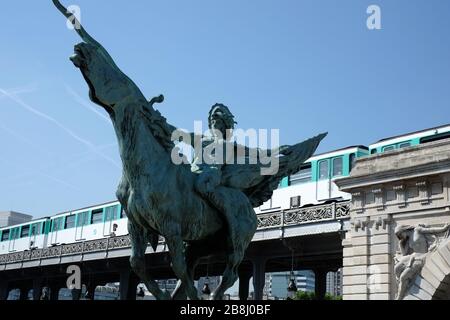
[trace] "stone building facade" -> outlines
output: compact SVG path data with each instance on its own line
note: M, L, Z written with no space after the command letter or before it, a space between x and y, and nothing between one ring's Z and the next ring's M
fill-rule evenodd
M362 299L360 300L395 299L398 289L398 280L394 272L395 258L399 253L399 241L395 233L396 226L404 225L415 226L424 225L432 227L442 226L450 222L450 139L447 139L358 159L350 176L336 181L341 191L352 193L352 197L350 214L352 227L343 240L343 298L347 300ZM438 247L428 254L419 275L415 276L412 280L405 299L450 299L450 246L447 233L434 236Z

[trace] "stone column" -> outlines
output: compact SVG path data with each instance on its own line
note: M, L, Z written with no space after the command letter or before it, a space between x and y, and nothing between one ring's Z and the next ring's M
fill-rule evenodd
M326 284L327 270L323 268L319 268L313 270L315 274L315 296L317 300L324 300L326 292Z
M252 260L253 266L253 276L254 296L254 300L262 300L263 298L263 292L265 284L265 270L266 258L262 257L257 257Z
M136 300L136 296L137 286L139 283L139 279L134 273L129 270L123 270L120 274L120 300Z
M239 296L240 300L244 301L248 300L249 292L249 282L252 275L252 273L247 271L240 271L239 274Z

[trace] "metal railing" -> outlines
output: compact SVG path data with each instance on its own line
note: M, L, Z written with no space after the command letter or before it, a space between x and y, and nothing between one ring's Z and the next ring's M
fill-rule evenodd
M98 252L107 252L110 250L122 249L131 247L131 242L129 236L120 236L69 244L65 244L46 248L29 250L0 255L0 265L28 262L29 261L58 258L79 254L86 254ZM334 203L303 208L297 208L269 213L257 214L258 223L258 230L264 230L289 226L309 224L337 220L347 219L350 215L350 201ZM164 240L161 236L160 243L164 244Z

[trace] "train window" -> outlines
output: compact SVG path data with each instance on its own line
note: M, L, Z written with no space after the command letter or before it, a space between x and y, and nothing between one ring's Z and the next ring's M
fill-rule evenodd
M70 229L75 227L76 216L74 215L70 215L66 217L65 228L66 229Z
M2 242L5 241L9 240L10 231L9 229L7 230L3 230L1 240Z
M41 234L41 228L39 228L43 225L40 223L36 223L38 224L33 224L31 227L31 236L37 235Z
M93 211L92 212L91 222L92 224L101 223L103 220L103 209L98 209Z
M340 176L343 174L343 159L344 158L341 157L333 159L333 173L332 175L333 177Z
M399 148L405 148L411 146L411 143L410 142L407 142L399 144Z
M15 228L11 230L11 240L17 239L19 236L19 228Z
M63 229L63 223L64 217L59 217L61 218L56 218L52 220L52 231L58 231Z
M392 146L387 146L383 148L383 152L385 152L390 151L395 149L395 146L391 145Z
M78 214L77 226L81 226L88 225L89 223L89 212L88 211L79 213Z
M20 237L23 238L28 237L29 235L30 230L30 226L29 225L27 226L23 226L21 230L21 234Z
M442 133L433 135L431 136L425 137L420 139L420 143L427 143L444 139L450 138L450 132L445 132L447 133Z
M116 206L113 206L105 208L105 221L112 221L116 219L119 205L114 205Z
M300 168L300 171L293 175L289 177L290 185L293 185L305 183L311 181L312 172L311 165L312 164L306 164Z
M127 218L127 214L125 210L124 211L123 207L121 207L121 216L120 214L121 218Z
M328 160L324 160L319 162L319 179L328 179L329 177L329 169Z
M350 153L349 160L349 172L353 169L355 164L356 158L356 154L352 153L351 155Z
M376 149L372 149L370 153L372 154L376 154L377 153L377 149L375 148Z

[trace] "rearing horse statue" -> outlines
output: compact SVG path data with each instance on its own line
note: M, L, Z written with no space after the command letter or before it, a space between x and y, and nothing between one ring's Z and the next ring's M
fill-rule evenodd
M196 174L192 172L189 164L175 165L170 158L174 146L171 137L174 128L153 107L155 103L164 101L162 96L148 101L137 86L117 66L104 47L88 34L76 18L57 0L52 0L55 5L74 25L83 42L76 45L71 61L79 68L89 88L90 99L106 110L112 121L118 141L123 168L123 174L117 190L117 197L127 213L132 250L130 261L131 267L157 299L183 298L198 299L198 294L193 281L194 270L200 258L218 254L225 255L226 266L220 284L211 295L211 299L222 299L225 291L233 285L238 277L237 270L244 257L245 252L256 231L257 219L253 208L270 199L282 178L299 170L302 163L311 157L326 133L281 151L279 171L269 176L260 175L261 165L243 165L225 166L224 173L226 183L218 187L215 194L227 209L224 213L195 191ZM145 260L145 253L149 242L155 251L160 235L164 237L171 257L173 271L180 281L171 297L158 286L147 270Z

